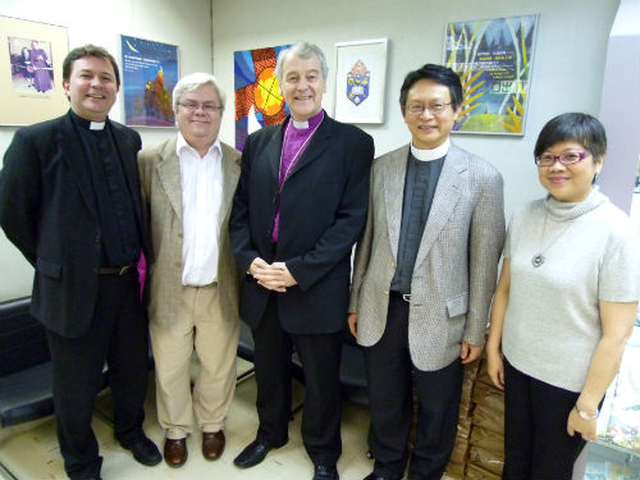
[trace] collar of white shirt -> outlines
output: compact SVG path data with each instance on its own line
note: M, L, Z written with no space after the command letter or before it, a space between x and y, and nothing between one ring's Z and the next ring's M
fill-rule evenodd
M192 147L188 144L181 132L178 132L176 147L176 153L179 158L181 153L185 147L199 158L200 158L199 153ZM215 152L222 153L221 143L219 137L218 137L208 150L204 158Z

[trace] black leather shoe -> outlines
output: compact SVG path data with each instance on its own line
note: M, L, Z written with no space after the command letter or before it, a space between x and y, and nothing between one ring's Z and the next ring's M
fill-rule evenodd
M372 472L363 479L364 480L400 480L395 478L378 475L373 472Z
M126 449L131 451L135 460L144 465L149 466L154 466L158 464L162 461L162 456L155 443L143 434L141 434L133 441L129 443L121 443L121 446Z
M320 465L315 465L314 475L312 480L339 480L339 475L337 469L335 465L330 466L326 465L318 464Z
M262 462L271 448L257 440L256 440L251 443L234 459L234 463L237 467L244 468L250 468Z

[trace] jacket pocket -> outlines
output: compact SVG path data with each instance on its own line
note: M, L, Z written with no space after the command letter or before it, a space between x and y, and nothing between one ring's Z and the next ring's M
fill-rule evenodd
M448 315L450 319L457 316L466 314L468 310L468 293L465 292L448 299L446 302Z
M45 260L41 258L37 258L36 266L36 270L44 275L57 279L61 278L62 269L62 265Z

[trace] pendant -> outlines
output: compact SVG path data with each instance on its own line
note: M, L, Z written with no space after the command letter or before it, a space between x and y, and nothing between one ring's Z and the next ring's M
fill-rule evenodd
M541 254L536 254L532 259L532 265L536 268L540 267L544 262L545 260L543 255Z

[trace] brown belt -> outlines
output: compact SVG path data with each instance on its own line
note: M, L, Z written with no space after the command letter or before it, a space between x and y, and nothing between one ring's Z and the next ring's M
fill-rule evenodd
M112 275L123 276L130 272L135 267L135 263L121 267L101 267L97 269L97 273L101 275Z

